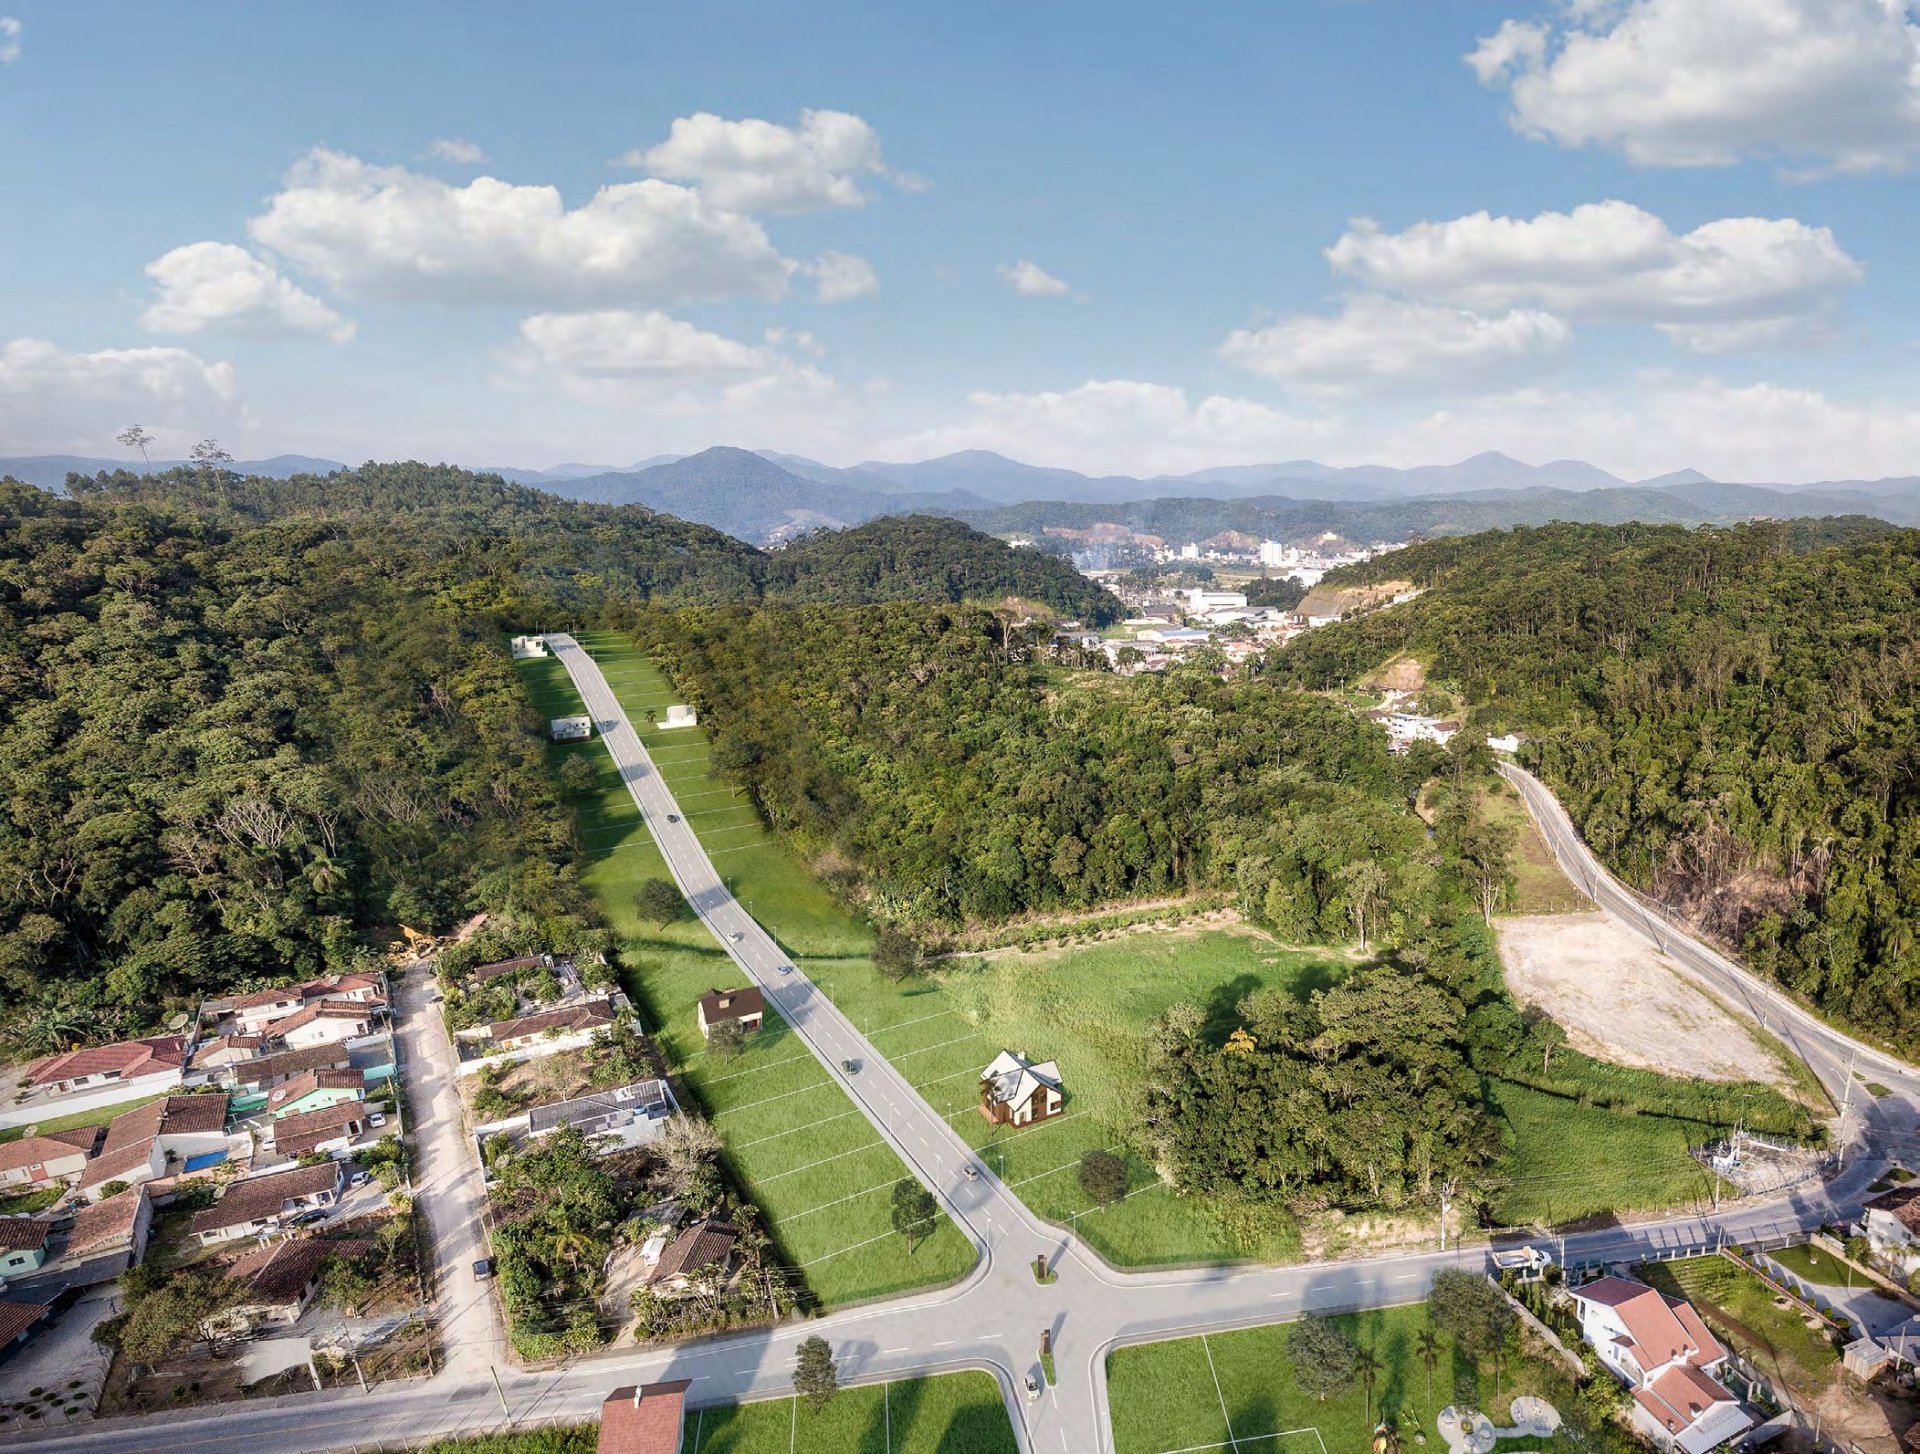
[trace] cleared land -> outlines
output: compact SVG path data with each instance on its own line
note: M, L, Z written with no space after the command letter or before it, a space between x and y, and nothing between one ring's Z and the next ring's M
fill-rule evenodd
M1504 1371L1496 1394L1490 1368L1484 1375L1443 1332L1432 1378L1417 1354L1417 1338L1430 1324L1424 1303L1335 1318L1331 1321L1380 1362L1370 1401L1362 1383L1321 1400L1298 1389L1285 1349L1290 1323L1119 1349L1110 1355L1107 1364L1117 1454L1147 1454L1242 1447L1272 1454L1347 1454L1369 1448L1375 1423L1390 1420L1406 1450L1415 1449L1415 1434L1425 1433L1427 1450L1445 1449L1433 1420L1439 1409L1459 1400L1484 1410L1499 1423L1515 1395L1535 1392L1564 1407L1565 1383L1543 1364L1517 1356ZM1527 1446L1552 1454L1594 1451L1563 1433Z
M1481 804L1488 821L1510 827L1514 834L1513 880L1506 911L1520 915L1579 913L1589 907L1589 901L1564 873L1546 841L1514 790L1503 783L1499 790L1481 794Z
M699 1100L727 1140L727 1161L761 1210L783 1258L801 1271L815 1296L827 1307L950 1281L972 1264L972 1250L958 1231L946 1224L911 1255L890 1226L888 1193L906 1169L776 1013L740 1056L724 1063L708 1056L693 1016L701 992L738 983L738 970L692 914L664 927L640 919L634 899L643 880L671 877L610 759L598 742L549 747L554 767L568 754L582 754L596 769L596 785L573 799L583 851L583 878L627 944L625 985L681 1082ZM797 957L867 964L868 937L785 850L766 836L751 807L706 777L706 740L697 730L650 728L645 708L661 710L671 699L663 680L622 637L583 635L686 814L735 891ZM517 662L538 711L549 717L580 711L577 694L557 660Z
M1538 1007L1564 1028L1573 1047L1599 1060L1686 1077L1733 1082L1756 1081L1789 1091L1796 1088L1771 1046L1709 995L1674 970L1654 950L1602 912L1501 918L1495 923L1509 990L1523 1007Z

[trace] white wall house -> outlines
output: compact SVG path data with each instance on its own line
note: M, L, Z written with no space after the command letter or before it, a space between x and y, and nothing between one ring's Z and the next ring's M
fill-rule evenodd
M1601 1362L1628 1386L1634 1400L1634 1425L1660 1449L1688 1454L1705 1454L1748 1430L1754 1422L1734 1396L1713 1376L1727 1356L1689 1303L1665 1296L1648 1285L1622 1277L1607 1277L1571 1291L1579 1312L1583 1338L1596 1352Z
M1867 1201L1865 1220L1867 1236L1873 1252L1909 1273L1920 1268L1920 1182L1895 1189Z
M694 727L697 723L697 712L692 706L683 704L668 705L664 716L658 724L664 728Z

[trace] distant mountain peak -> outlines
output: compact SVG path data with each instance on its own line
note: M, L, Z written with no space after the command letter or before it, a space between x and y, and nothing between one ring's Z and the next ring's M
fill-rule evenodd
M1636 483L1644 487L1659 488L1679 486L1718 483L1713 478L1696 469L1684 468L1657 476L1641 480Z

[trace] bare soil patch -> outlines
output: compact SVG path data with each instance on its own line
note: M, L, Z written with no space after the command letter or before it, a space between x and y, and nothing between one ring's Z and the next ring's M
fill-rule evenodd
M1794 1083L1769 1047L1747 1025L1677 971L1642 941L1599 912L1505 918L1495 921L1509 990L1524 1008L1539 1008L1566 1030L1571 1044L1584 1054L1620 1065L1709 1080L1762 1082L1792 1092Z

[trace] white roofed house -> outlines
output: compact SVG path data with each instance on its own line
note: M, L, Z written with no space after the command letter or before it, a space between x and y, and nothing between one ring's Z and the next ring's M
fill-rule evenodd
M1667 1297L1648 1285L1622 1277L1607 1277L1570 1291L1579 1311L1582 1334L1605 1366L1627 1385L1634 1399L1633 1422L1660 1449L1704 1454L1745 1432L1754 1422L1732 1393L1713 1376L1728 1356L1691 1306L1681 1299Z
M551 740L561 742L589 740L593 734L593 719L585 714L551 719L549 725Z
M1059 1113L1063 1106L1064 1092L1059 1068L1054 1061L1033 1062L1020 1053L1003 1049L984 1071L980 1083L980 1112L991 1123L1021 1126L1035 1123Z
M268 1022L263 1032L268 1037L280 1040L289 1048L297 1049L363 1037L373 1033L377 1013L373 1006L357 1002L327 1000L309 1004L285 1017Z

